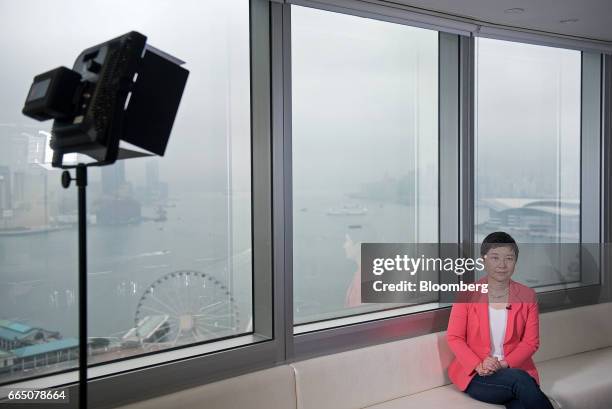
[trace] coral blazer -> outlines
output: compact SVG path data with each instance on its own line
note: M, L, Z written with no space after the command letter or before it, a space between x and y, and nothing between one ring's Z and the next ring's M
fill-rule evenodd
M488 356L490 356L491 348L488 306L488 294L477 293L463 303L457 302L453 304L447 330L447 342L455 357L448 369L449 378L460 390L464 391L476 373L475 367ZM532 289L510 279L509 288L508 309L506 330L503 344L504 358L510 367L523 369L528 373L539 383L539 376L532 358L539 346L539 317L537 301L535 293ZM486 276L478 282L486 282Z

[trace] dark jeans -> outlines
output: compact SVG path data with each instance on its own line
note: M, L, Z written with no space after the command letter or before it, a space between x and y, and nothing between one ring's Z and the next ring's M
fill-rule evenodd
M535 380L526 372L520 369L512 368L503 368L492 374L485 376L475 375L465 392L475 399L483 402L499 404L504 404L507 409L554 409L549 400L541 390Z

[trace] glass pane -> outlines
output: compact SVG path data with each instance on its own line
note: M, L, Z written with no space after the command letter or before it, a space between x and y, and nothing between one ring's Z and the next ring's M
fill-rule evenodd
M293 254L294 288L294 317L297 324L388 308L389 304L360 304L359 243L364 242L438 242L438 34L434 31L306 8L292 6L293 217L294 221Z
M581 106L581 53L577 51L481 38L477 38L476 62L476 242L481 242L486 235L494 231L506 231L520 243L580 243L580 140ZM532 287L576 281L578 272L563 275L555 273L554 269L537 269L535 264L543 260L529 260L521 255L514 278Z
M78 326L76 188L61 189L60 172L45 165L46 141L51 124L29 120L20 113L34 75L61 65L70 66L81 50L135 29L147 35L150 44L185 61L190 74L165 157L129 160L101 169L91 169L88 191L89 303L90 362L95 363L250 332L251 284L249 1L184 1L177 4L166 1L94 2L29 0L4 4L0 16L0 47L3 53L3 85L0 102L0 320L0 382L65 369L76 364Z

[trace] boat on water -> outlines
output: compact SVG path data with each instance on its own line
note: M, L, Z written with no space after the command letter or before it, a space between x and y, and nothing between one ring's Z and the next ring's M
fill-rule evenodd
M70 226L41 226L39 227L20 227L4 229L0 229L0 237L5 236L18 236L38 234L53 232L67 229Z
M341 207L333 207L328 209L327 215L334 216L344 216L363 215L367 214L368 210L366 207L356 204L351 204L349 205L344 205Z

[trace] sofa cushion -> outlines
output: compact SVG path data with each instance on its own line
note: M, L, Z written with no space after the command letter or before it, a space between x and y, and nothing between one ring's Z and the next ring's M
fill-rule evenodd
M473 399L466 394L459 391L451 385L447 385L416 394L396 399L368 407L367 409L385 409L432 408L434 409L450 407L454 409L486 409L505 408L505 406L485 403ZM562 409L554 399L550 399L554 409Z
M536 363L583 352L612 346L612 326L609 321L612 314L612 303L603 303L547 313L540 315L540 346L534 357Z
M449 383L446 370L452 358L452 354L449 350L443 333L435 333L422 336L353 350L298 362L291 364L295 369L298 405L299 409L351 409L360 408L434 388Z
M408 396L403 397L367 407L370 409L406 409L410 408L429 409L451 408L456 409L487 409L504 408L504 406L484 403L473 399L468 395L459 391L452 385L446 385Z
M214 409L261 408L296 409L295 382L293 370L288 364L272 368L196 387L121 407L123 409L197 409L201 408Z
M610 378L610 370L612 366L612 348L606 348L598 350L591 351L539 363L538 367L542 381L541 385L544 392L558 402L560 407L564 409L592 409L609 408L612 402L612 378ZM587 339L589 334L583 334Z

